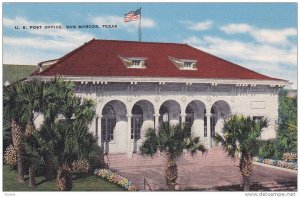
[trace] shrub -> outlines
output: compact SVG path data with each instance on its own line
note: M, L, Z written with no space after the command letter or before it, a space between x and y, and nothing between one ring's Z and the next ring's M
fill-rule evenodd
M96 149L97 149L97 150L96 154L95 154L89 158L88 162L90 163L91 170L95 170L97 169L106 167L105 163L103 150L102 148L98 146Z

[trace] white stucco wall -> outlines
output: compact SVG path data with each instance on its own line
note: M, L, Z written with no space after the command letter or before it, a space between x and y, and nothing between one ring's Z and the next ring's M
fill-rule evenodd
M117 100L122 102L126 107L126 113L130 114L131 110L135 103L141 100L148 100L153 106L154 110L154 114L159 114L159 109L164 102L170 100L174 101L179 104L181 114L178 114L178 110L174 108L175 117L170 116L170 123L175 124L179 123L179 116L185 113L185 109L190 102L195 100L200 101L204 104L208 112L216 101L223 101L229 105L231 114L238 114L254 116L263 116L269 118L269 126L262 134L261 139L270 139L276 137L276 131L275 130L278 117L278 98L277 91L275 91L266 86L258 87L254 87L250 90L241 88L237 90L233 87L222 86L216 87L209 91L205 88L201 86L197 87L196 85L189 87L188 91L182 91L183 88L179 85L176 86L172 85L169 91L166 85L158 94L155 85L151 86L148 83L147 89L143 89L143 87L135 87L136 91L131 93L128 89L123 88L124 91L120 91L121 88L117 88L118 92L113 90L117 87L113 87L111 91L108 84L103 93L90 91L90 92L79 93L77 94L87 98L95 99L97 104L97 115L101 116L101 112L106 103L112 100ZM133 140L128 140L129 133L131 130L127 128L127 121L123 121L122 123L117 123L115 130L115 137L114 141L110 142L109 151L111 153L125 153L128 149L128 143L133 144ZM204 137L204 123L203 116L195 117L192 129L192 136L199 136L204 143L209 144L208 139ZM139 146L148 127L154 127L154 120L145 120L142 126L142 139L137 141ZM219 119L216 124L215 129L217 133L222 133L223 119ZM91 130L94 134L95 126L91 124ZM133 149L133 145L131 145L131 150ZM91 87L89 90L93 90Z
M228 85L192 84L188 85L179 83L160 85L151 82L131 85L127 83L99 84L89 84L76 83L76 93L79 97L94 99L96 102L96 110L98 121L94 120L90 126L90 130L93 134L98 135L98 141L101 146L101 121L102 111L105 105L113 100L118 102L114 107L118 114L116 120L116 126L114 130L114 140L109 142L109 153L130 153L133 149L133 140L130 138L132 129L128 127L128 119L130 120L133 106L138 103L143 109L144 121L141 128L141 139L136 142L140 146L144 138L145 132L150 128L156 128L160 107L164 104L169 110L169 119L171 124L178 124L180 119L184 118L186 107L190 104L194 111L198 111L194 117L194 121L191 129L193 137L200 137L207 147L214 142L209 141L209 137L204 137L204 110L209 113L213 105L217 102L221 105L226 105L223 109L229 110L230 114L237 114L255 116L263 116L268 118L269 122L268 128L264 130L261 136L262 139L271 139L276 137L276 126L278 119L278 89L263 85L252 87L237 87L234 85ZM222 134L223 119L219 118L215 126L215 132ZM42 116L38 116L36 120L36 126L39 126L43 118Z

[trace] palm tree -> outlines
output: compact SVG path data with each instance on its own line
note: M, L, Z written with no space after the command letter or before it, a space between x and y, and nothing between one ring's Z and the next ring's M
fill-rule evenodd
M35 132L29 136L26 141L25 146L25 150L24 159L29 166L29 179L28 186L31 187L36 187L36 181L35 179L36 171L42 167L45 167L45 158L50 156L51 154L46 143L41 137L39 132Z
M50 125L56 121L58 116L61 112L62 108L65 106L66 98L70 97L74 94L73 91L74 84L73 83L69 81L65 81L61 78L60 77L56 77L55 79L43 84L44 85L40 100L42 101L40 111L44 116L44 123L48 125ZM53 170L56 163L54 159L53 161L53 155L54 153L50 151L49 154L46 154L44 159L45 161L45 168L47 169L45 172L45 179L47 180L51 180L53 174Z
M260 141L259 139L261 135L263 129L268 126L268 121L265 117L258 121L253 120L250 116L247 117L235 115L224 121L223 134L216 134L214 140L222 145L223 149L227 152L230 157L234 158L240 157L240 161L239 166L243 179L244 191L249 191L250 187L250 178L252 174L253 170L253 156L257 151L259 147Z
M10 119L11 131L12 140L15 151L16 149L17 159L17 168L18 174L17 179L20 183L24 182L23 156L24 148L24 122L26 122L25 118L22 115L18 107L18 99L20 99L19 93L22 85L23 84L19 83L10 86L4 87L3 94L3 107L4 115Z
M56 178L57 184L57 189L61 191L69 191L72 187L72 179L70 170L70 166L75 160L88 158L92 151L91 148L98 142L93 138L92 134L88 132L88 125L92 120L95 114L94 105L93 101L89 100L83 100L83 101L71 94L64 95L64 101L57 100L58 104L53 104L59 107L55 115L56 117L54 121L46 120L41 128L40 133L43 138L47 143L49 148L57 158L58 163L57 166L57 174ZM53 115L51 112L49 117Z
M154 129L150 128L145 135L145 139L142 144L140 148L142 155L153 157L158 152L166 159L166 163L165 174L166 184L169 190L175 190L176 181L178 176L178 171L176 162L179 157L183 154L184 150L189 151L193 156L197 151L201 151L203 153L207 151L205 147L199 141L199 137L192 138L189 130L186 126L179 124L175 126L172 126L168 123L163 123L160 127L160 129L158 133L155 132Z
M23 157L25 145L24 144L27 137L31 135L34 130L35 130L33 122L34 111L38 110L40 107L40 100L41 82L37 80L31 80L33 81L20 82L4 88L4 103L3 101L4 109L4 113L6 117L10 117L11 121L11 129L13 145L17 153L18 182L24 182Z

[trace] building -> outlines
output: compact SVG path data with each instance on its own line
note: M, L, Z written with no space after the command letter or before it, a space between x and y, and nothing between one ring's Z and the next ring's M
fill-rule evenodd
M94 39L60 58L39 63L37 69L32 76L43 80L49 80L58 75L62 76L65 80L72 80L76 86L76 94L82 97L91 98L96 101L96 111L97 115L91 126L91 130L98 138L99 142L105 149L106 153L126 153L130 155L137 152L147 130L151 127L157 130L161 122L169 122L173 125L182 122L190 126L193 137L198 135L208 148L214 146L212 138L216 133L222 133L223 120L233 114L251 115L255 120L266 116L270 121L268 128L262 134L261 139L276 138L275 126L278 118L278 91L286 85L290 85L289 82L263 75L217 57L192 47L186 44L101 40Z

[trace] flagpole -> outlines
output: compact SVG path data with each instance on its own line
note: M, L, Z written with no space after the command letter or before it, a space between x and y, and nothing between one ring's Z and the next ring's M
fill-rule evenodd
M141 6L140 8L140 17L138 29L139 42L143 41L142 40L142 32L141 27L142 13Z

